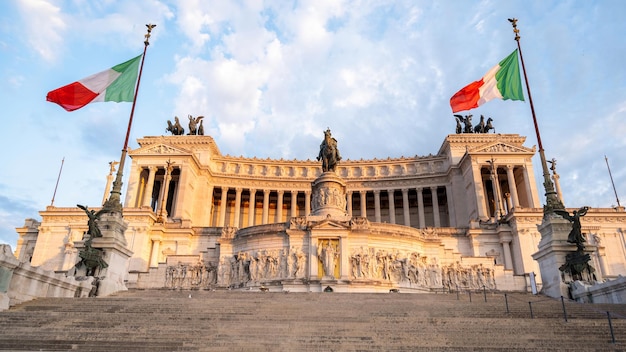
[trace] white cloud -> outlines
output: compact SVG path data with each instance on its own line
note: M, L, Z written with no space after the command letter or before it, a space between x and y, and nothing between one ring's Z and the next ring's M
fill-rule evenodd
M25 29L31 49L37 52L45 61L53 61L57 56L59 49L63 43L63 36L67 26L66 21L59 7L55 6L52 2L44 0L23 0L17 2L21 14Z

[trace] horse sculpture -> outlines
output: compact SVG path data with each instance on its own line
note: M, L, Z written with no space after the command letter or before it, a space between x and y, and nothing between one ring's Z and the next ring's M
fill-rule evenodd
M179 117L175 116L175 122L173 125L170 120L167 121L168 127L166 128L166 132L171 132L173 136L174 135L183 135L184 133L184 129L180 123L178 118Z
M330 129L327 129L324 133L325 136L323 141L320 146L320 151L317 160L322 160L322 172L335 171L337 164L341 159L341 157L337 148L337 142L335 138L332 138Z

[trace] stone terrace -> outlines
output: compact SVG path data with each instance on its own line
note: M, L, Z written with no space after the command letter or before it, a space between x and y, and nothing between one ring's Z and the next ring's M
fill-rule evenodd
M485 303L483 294L407 294L401 293L371 294L199 291L134 290L107 297L89 298L46 298L25 303L0 313L0 350L27 351L332 351L564 351L620 351L626 349L626 311L626 305L595 305L566 302L567 323L564 319L561 301L525 294L507 294L508 314L503 294L487 294ZM606 310L611 311L616 343L612 343ZM534 320L530 316L529 301L532 302Z

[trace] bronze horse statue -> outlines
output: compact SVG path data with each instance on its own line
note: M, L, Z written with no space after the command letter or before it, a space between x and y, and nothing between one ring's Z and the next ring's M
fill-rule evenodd
M175 122L173 125L170 120L166 120L168 125L166 129L166 132L171 132L173 136L174 135L183 135L184 133L184 129L180 123L180 122L177 116L175 118Z
M322 160L322 172L335 171L337 164L341 159L337 146L337 140L334 138L332 138L330 129L327 129L324 133L325 135L324 139L320 146L320 150L316 160Z

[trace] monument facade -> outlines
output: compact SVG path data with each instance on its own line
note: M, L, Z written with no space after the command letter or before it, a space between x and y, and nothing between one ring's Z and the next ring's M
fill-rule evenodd
M254 289L322 292L327 289L343 292L427 292L435 290L488 289L531 291L531 272L541 288L540 267L533 257L540 247L543 211L532 164L535 149L525 146L525 137L514 134L464 133L447 135L437 153L424 156L363 160L343 159L339 153L340 146L327 129L316 160L273 160L222 155L212 137L199 134L144 137L138 140L139 148L128 152L132 159L123 212L126 253L130 256L123 280L127 288L219 289ZM75 246L89 229L85 212L78 208L49 207L40 213L42 221L27 220L24 227L18 228L18 258L45 269L63 272L71 269L78 259ZM589 209L580 222L596 280L614 278L626 271L626 252L623 230L626 224L626 212L613 209ZM575 250L577 245L563 241L563 245Z

